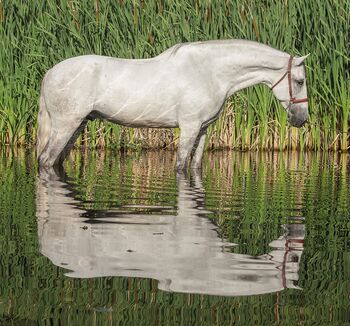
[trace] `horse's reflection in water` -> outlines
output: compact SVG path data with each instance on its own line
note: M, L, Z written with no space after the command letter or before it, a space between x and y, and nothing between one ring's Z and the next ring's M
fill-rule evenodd
M300 259L303 250L304 224L286 224L284 234L270 244L272 251L266 255L255 257L230 252L229 248L233 245L221 239L218 235L216 226L208 219L203 217L204 195L199 175L190 180L182 176L178 176L178 205L176 215L154 215L131 213L129 207L119 207L102 216L91 217L92 211L84 210L79 207L80 202L74 198L74 191L62 173L56 174L52 172L39 177L37 187L37 205L38 231L42 254L46 256L56 265L71 270L66 275L70 277L83 278L114 276L151 278L159 280L159 288L168 291L222 295L248 295L268 293L296 287Z

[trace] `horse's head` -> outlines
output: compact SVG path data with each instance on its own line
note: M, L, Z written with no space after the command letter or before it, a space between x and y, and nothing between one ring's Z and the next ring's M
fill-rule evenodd
M288 113L288 120L290 124L298 128L304 125L308 117L308 105L306 79L304 61L307 56L299 57L291 57L289 59L287 69L283 76L274 83L271 89L273 90L274 94L279 100Z

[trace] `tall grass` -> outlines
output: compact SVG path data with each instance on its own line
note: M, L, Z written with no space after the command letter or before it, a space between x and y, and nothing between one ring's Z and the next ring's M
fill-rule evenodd
M175 43L210 39L241 38L259 41L295 55L311 54L306 63L307 69L310 116L309 124L298 131L288 125L285 112L266 87L255 87L239 93L227 101L226 110L209 132L207 148L229 147L242 150L259 149L276 149L349 150L350 78L350 21L347 16L350 11L350 0L321 1L317 0L305 2L294 0L285 1L233 0L222 1L172 0L143 1L55 0L22 2L18 0L6 1L0 0L0 145L33 145L36 140L36 121L40 83L45 71L60 61L73 56L92 53L125 58L146 58L156 55ZM96 121L88 124L77 144L92 147L173 147L177 142L179 130L142 130L130 129L104 122Z

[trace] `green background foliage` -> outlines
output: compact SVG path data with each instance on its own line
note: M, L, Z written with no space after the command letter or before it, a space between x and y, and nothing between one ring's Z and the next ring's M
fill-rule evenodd
M241 38L259 41L297 56L312 53L306 62L307 70L310 117L308 125L299 130L288 126L285 112L266 87L255 87L241 92L228 100L226 110L209 132L207 148L226 147L245 150L252 149L280 149L347 150L349 146L350 80L350 37L350 0L314 1L290 0L286 1L236 0L218 1L178 0L129 1L73 0L55 0L40 1L0 0L0 144L21 145L29 146L35 143L36 133L36 121L40 83L45 72L55 64L69 57L91 53L124 58L148 58L156 55L177 43L213 39ZM92 147L172 147L176 145L179 131L130 129L95 120L88 125L77 144Z

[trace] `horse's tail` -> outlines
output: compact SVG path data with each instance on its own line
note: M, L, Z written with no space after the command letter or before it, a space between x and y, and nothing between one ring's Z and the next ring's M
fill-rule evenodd
M47 110L45 101L43 93L43 88L42 86L39 104L38 122L37 143L37 158L40 163L40 158L45 148L48 144L51 130L51 121L49 113Z

